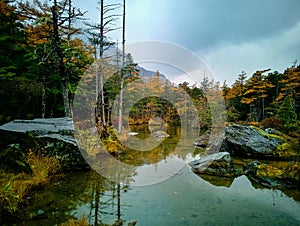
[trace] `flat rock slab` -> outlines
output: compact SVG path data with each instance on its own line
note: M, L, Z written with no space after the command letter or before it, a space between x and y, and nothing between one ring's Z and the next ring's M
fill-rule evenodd
M64 117L64 118L35 119L33 120L15 120L0 126L0 143L2 150L9 146L14 145L18 147L18 151L25 153L30 149L38 152L43 155L56 157L60 162L63 169L71 170L75 169L88 168L88 165L83 157L86 156L85 151L78 148L77 143L73 135L74 133L74 125L72 119Z
M56 118L44 119L22 120L15 120L0 126L0 130L7 131L22 133L31 132L35 131L36 132L40 135L46 134L57 133L63 134L73 132L74 130L74 125L72 119L68 118L64 117L66 118Z

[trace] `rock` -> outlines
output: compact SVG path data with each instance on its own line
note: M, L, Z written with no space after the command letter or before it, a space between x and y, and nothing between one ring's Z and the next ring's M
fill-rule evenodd
M56 133L64 135L71 135L73 134L74 128L73 121L69 118L64 117L66 118L50 118L44 119L22 120L15 120L5 124L0 127L1 130L5 130L13 132L23 133L30 132L35 132L37 136L38 135L50 134L54 134Z
M208 130L203 133L193 144L194 144L194 146L201 148L207 154L212 154L216 153L220 151L220 148L224 138L224 133L222 129L215 128L215 129Z
M203 157L197 160L195 160L189 163L189 164L192 168L193 172L197 173L198 174L205 174L219 176L230 176L228 177L234 176L234 170L230 154L227 152L220 152L207 156Z
M128 225L129 226L133 226L137 225L138 222L136 221L131 221L133 222L129 222Z
M193 143L195 146L204 148L207 147L211 134L211 131L210 130L206 130L208 131L204 132L204 134L203 134Z
M156 131L154 132L150 135L156 138L163 138L171 136L164 131Z
M274 157L277 149L277 146L284 142L283 140L278 137L270 136L269 134L262 130L253 126L243 126L234 124L236 125L230 125L225 128L225 137L220 150L223 151L228 151L232 156L249 157Z
M224 151L230 152L231 156L242 157L257 159L278 159L293 160L300 157L300 153L297 149L298 144L298 140L290 137L274 129L269 128L262 130L253 126L244 126L235 124L233 125L226 126L224 131L218 131L216 128L214 131L208 130L194 142L195 146L203 150L208 154L211 154Z
M25 153L30 149L38 152L43 155L55 157L58 159L61 165L64 170L69 170L87 168L88 166L83 156L85 152L79 149L73 135L74 131L74 127L72 119L68 118L53 118L49 119L20 120L16 120L0 126L0 144L2 149L12 145L19 147L18 151Z

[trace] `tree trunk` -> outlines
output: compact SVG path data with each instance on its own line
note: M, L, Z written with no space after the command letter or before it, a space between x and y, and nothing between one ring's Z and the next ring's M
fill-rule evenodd
M68 83L67 78L68 80L67 72L66 72L63 60L63 53L60 44L60 39L58 29L58 24L57 5L57 0L54 0L54 6L52 6L53 25L54 37L54 43L55 49L57 56L57 63L58 71L62 79L63 97L65 109L65 116L70 117L71 117L70 102L69 95L69 91L67 85Z
M121 79L121 88L120 93L119 110L119 117L118 132L121 133L123 120L122 121L122 117L123 109L122 111L123 105L123 93L124 79L124 75L125 57L125 24L126 6L126 0L123 0L123 17L122 34L122 62Z
M101 101L101 105L100 109L102 117L101 116L102 120L103 126L106 126L105 109L104 96L104 92L103 90L104 86L103 81L104 73L103 62L104 44L104 0L101 0L100 3L100 34L99 32L100 38L100 48L99 52L100 60L99 81L99 83L98 83L100 87L97 89L100 91Z
M46 104L46 96L45 85L43 81L42 88L42 94L41 99L42 97L42 103L41 103L42 105L41 118L45 118Z

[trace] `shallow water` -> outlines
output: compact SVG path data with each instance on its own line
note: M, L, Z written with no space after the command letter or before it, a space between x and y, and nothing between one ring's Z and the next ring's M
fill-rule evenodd
M137 222L137 225L300 225L300 214L299 190L289 190L285 192L253 186L246 176L241 176L234 179L226 180L214 177L214 181L206 177L206 180L193 173L186 163L192 159L194 150L191 144L192 136L187 135L184 143L180 143L176 137L177 132L175 132L153 152L138 152L132 151L122 158L127 163L131 161L135 168L134 174L130 177L121 179L121 183L113 183L93 171L69 174L61 182L51 185L47 190L38 192L32 197L31 204L24 209L27 215L42 208L46 213L46 218L22 222L17 225L54 225L64 222L72 216L76 218L86 216L91 224L100 223L113 224L117 219L124 220L126 225L130 222ZM180 144L181 148L177 149Z
M118 186L111 183L93 172L78 173L68 176L59 185L53 185L46 191L38 193L33 197L35 201L28 211L43 209L47 214L47 218L38 220L24 222L18 225L54 225L65 221L70 216L76 217L87 216L92 225L95 220L95 210L98 214L98 222L112 224L119 217L127 223L137 221L139 225L300 225L300 203L287 196L279 190L261 189L254 188L245 176L236 177L230 187L215 186L195 175L187 165L180 170L167 180L156 184L145 186L131 186L126 183L120 183L120 203L118 204ZM99 200L99 206L96 211L95 204L95 199ZM95 193L98 185L98 197ZM118 205L121 210L118 216Z

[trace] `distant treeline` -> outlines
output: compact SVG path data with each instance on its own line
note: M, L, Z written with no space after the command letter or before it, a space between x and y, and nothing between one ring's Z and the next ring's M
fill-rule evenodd
M18 118L29 119L43 117L53 117L70 116L74 94L80 79L97 57L97 49L101 43L98 43L95 37L84 40L79 38L84 34L89 38L92 28L88 31L75 27L75 21L85 20L84 15L79 9L69 11L68 1L60 1L55 5L43 4L39 1L35 1L35 5L27 3L8 3L8 1L0 1L0 109L0 124ZM125 64L121 70L111 71L110 78L103 87L103 97L97 98L104 111L98 111L106 121L112 123L116 119L111 116L112 105L121 89L120 76L123 76L125 86L131 91L130 95L125 95L123 107L130 106L130 123L138 124L146 122L149 118L159 116L170 122L178 122L183 116L192 126L199 119L201 127L209 127L213 122L214 109L223 120L226 115L228 122L244 122L277 128L295 132L298 128L300 113L300 67L296 62L282 73L269 70L259 70L247 79L245 71L239 75L232 86L209 80L205 77L199 86L183 82L178 85L172 84L165 79L161 79L159 72L154 73L148 80L142 79L131 56L127 54ZM98 40L104 40L107 48L115 45L105 37ZM118 64L122 60L117 58L112 61L105 61L109 64ZM131 101L140 96L139 101L132 103ZM141 96L141 89L146 94L152 95ZM163 92L165 97L156 97ZM223 96L223 103L218 97ZM177 95L170 95L173 91ZM129 87L134 80L133 86ZM119 54L118 49L115 54Z

